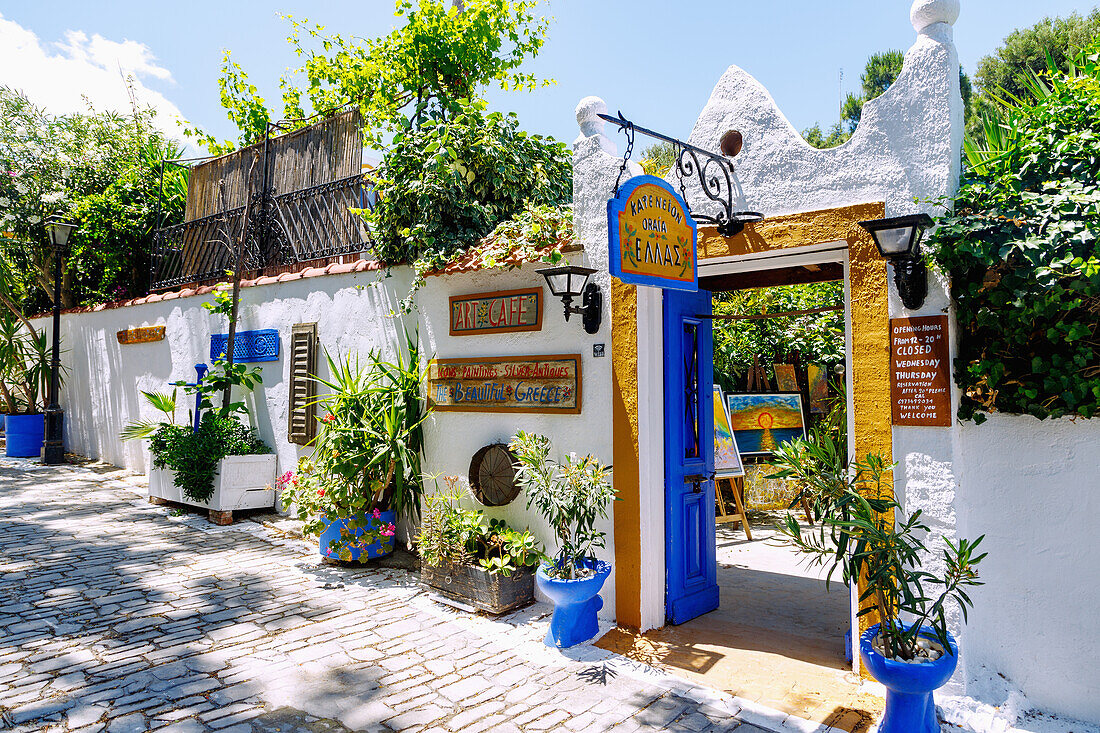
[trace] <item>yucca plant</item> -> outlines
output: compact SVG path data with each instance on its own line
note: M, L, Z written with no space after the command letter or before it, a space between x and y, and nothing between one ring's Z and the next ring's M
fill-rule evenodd
M377 349L367 355L365 364L356 356L334 357L326 352L329 378L312 378L329 391L315 400L325 411L318 434L314 440L313 471L323 478L323 492L310 495L292 490L283 492L284 506L296 505L308 531L319 531L323 526L322 517L343 518L374 509L391 510L410 520L418 520L423 493L421 464L423 444L423 425L429 411L422 395L424 373L416 337L406 335L406 350L390 362Z
M885 657L909 660L916 657L922 625L929 625L946 653L950 653L945 606L950 599L959 604L964 622L972 602L964 589L981 584L975 567L987 555L975 553L984 536L974 541L945 539L944 572L937 574L923 569L926 551L924 540L931 528L922 523L920 509L906 517L893 492L891 467L881 455L871 454L848 465L831 440L820 440L793 440L777 449L773 462L779 470L773 477L795 479L801 488L796 502L806 497L821 520L818 526L804 531L791 513L776 526L787 542L809 558L812 565L827 566L826 588L838 567L846 585L863 578L858 616L877 613Z
M43 412L46 406L51 370L51 351L46 330L34 330L26 321L14 313L0 309L0 408L7 414L37 414ZM59 371L59 382L63 382L68 370L63 364Z

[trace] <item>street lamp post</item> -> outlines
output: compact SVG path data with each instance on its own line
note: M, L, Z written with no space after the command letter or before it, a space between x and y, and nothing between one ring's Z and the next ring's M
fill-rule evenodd
M49 465L64 463L63 411L59 403L60 373L60 328L62 261L66 251L69 237L77 225L66 222L59 217L53 217L46 223L54 253L54 284L52 350L50 382L48 399L49 403L45 412L45 440L41 457L43 463Z

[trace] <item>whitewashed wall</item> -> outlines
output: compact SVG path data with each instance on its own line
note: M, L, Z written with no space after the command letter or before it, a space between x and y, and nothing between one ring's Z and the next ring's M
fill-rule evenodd
M991 554L981 569L986 584L972 593L976 607L966 627L954 612L950 621L960 637L961 663L949 691L977 696L994 706L1006 702L1002 675L1039 708L1100 723L1100 637L1087 628L1100 602L1100 544L1090 526L1096 513L1100 484L1097 457L1100 421L1039 421L1032 418L1000 416L980 426L956 423L952 428L893 428L896 489L908 512L920 509L933 532L928 567L939 570L943 538L987 536L981 548ZM959 0L915 0L909 18L918 34L897 80L886 93L865 105L857 131L845 145L824 151L810 147L787 120L765 88L742 69L732 65L717 83L688 138L691 143L716 151L721 135L732 128L741 131L745 145L735 160L735 208L762 211L766 217L885 200L887 217L919 212L938 213L937 201L958 189L963 123L958 56L951 29L960 12ZM575 143L577 172L576 210L601 207L612 191L618 161L603 137L604 126L594 115L606 106L598 99L586 98L577 109L583 139ZM904 309L891 282L889 297L891 318L948 313L953 334L957 334L945 279L933 271L926 303L917 312ZM663 624L663 583L643 584L643 627ZM643 521L660 528L663 522L663 484L656 480L642 483L643 503L652 509ZM659 455L661 414L640 415L640 432L651 437L641 448L642 455ZM639 313L639 334L654 337L650 350L660 351L660 303ZM643 543L643 567L664 567L661 543ZM601 240L604 224L578 219L578 238ZM696 180L687 182L687 200L695 206L705 201ZM606 105L630 115L630 100L613 98ZM953 388L952 401L957 408L959 392Z
M577 315L565 323L561 302L546 292L542 331L451 338L448 326L448 296L544 285L533 264L511 271L491 271L431 277L415 297L419 308L403 319L390 316L408 291L411 277L408 268L398 268L380 284L378 272L334 274L242 289L239 330L277 328L281 337L279 361L259 363L264 380L249 402L257 432L278 453L280 473L295 466L299 456L312 450L287 442L289 362L285 356L292 324L317 321L321 345L334 353L361 353L379 347L391 355L404 344L404 329L418 330L425 355L439 358L577 353L582 354L582 411L580 415L513 414L447 412L433 413L426 424L426 473L467 477L471 456L485 444L509 440L520 428L549 435L559 456L569 452L592 454L608 465L611 461L610 408L610 358L593 358L593 344L608 341L607 319L599 335L586 334ZM131 420L161 417L141 396L139 390L163 390L170 381L195 378L194 364L209 363L210 335L226 331L225 320L201 307L211 296L196 296L92 312L65 314L62 320L63 361L70 370L62 396L68 450L143 473L150 463L145 441L119 442L119 430ZM518 528L530 526L544 543L553 539L540 517L526 510L523 494L507 507L485 509L488 516L502 518ZM165 324L165 341L121 346L114 335L121 329ZM612 578L604 585L605 617L614 616L614 582ZM614 549L611 519L602 526L608 532L607 547L599 556L611 561ZM187 421L187 406L181 392L177 419ZM48 327L49 319L38 319L36 326ZM579 263L584 257L576 253L570 257ZM320 358L322 376L328 374Z

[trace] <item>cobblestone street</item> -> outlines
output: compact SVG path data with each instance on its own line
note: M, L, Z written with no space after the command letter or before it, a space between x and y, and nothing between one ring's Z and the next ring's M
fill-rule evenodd
M342 568L323 565L307 543L252 520L215 528L203 516L148 504L138 481L108 467L42 467L32 462L0 459L0 710L4 727L24 731L225 731L445 730L449 731L606 730L761 731L747 720L763 716L715 693L585 645L566 654L541 646L549 608L540 604L499 621L454 612L427 599L412 575L400 570ZM778 718L768 729L803 730L795 722Z

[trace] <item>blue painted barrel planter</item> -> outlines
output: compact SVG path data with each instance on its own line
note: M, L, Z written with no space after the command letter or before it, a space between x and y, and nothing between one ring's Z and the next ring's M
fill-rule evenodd
M872 647L872 643L879 631L879 624L875 624L860 636L860 654L862 662L873 677L887 688L886 704L883 718L878 729L879 733L938 733L941 729L937 720L933 698L933 691L944 685L954 672L958 658L958 649L955 639L948 633L949 648L939 659L924 663L912 663L886 658ZM920 634L936 642L935 633L931 627L923 626Z
M383 557L392 553L395 545L394 536L383 534L387 529L391 531L396 523L396 513L392 511L381 511L376 518L372 513L362 513L346 518L322 518L325 527L319 538L319 551L322 557L329 559L354 562ZM335 539L339 546L333 550L332 543Z
M583 579L565 580L550 577L545 572L545 566L539 568L536 574L536 581L540 590L554 602L554 609L547 635L544 642L547 646L567 648L588 640L598 633L597 613L603 606L602 598L598 595L611 570L610 564L604 561L585 560L583 565L595 571L593 575Z
M14 415L7 415L5 420L6 456L11 457L36 457L40 456L44 441L44 415L40 414L26 415Z

